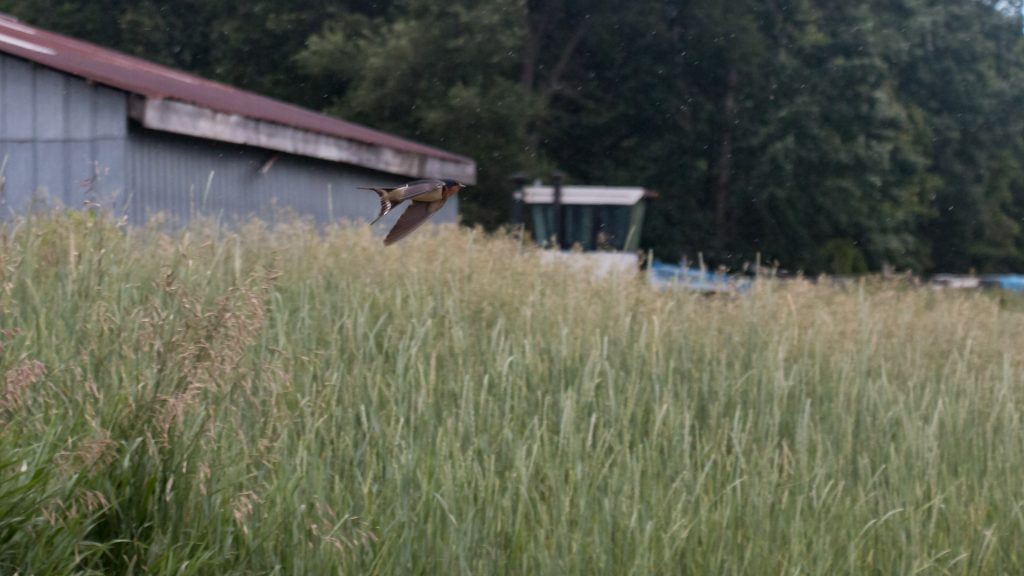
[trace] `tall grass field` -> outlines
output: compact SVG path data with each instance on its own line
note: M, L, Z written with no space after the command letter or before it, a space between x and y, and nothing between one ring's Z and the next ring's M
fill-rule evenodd
M640 277L595 278L540 264L537 251L513 240L462 229L422 230L411 240L386 249L366 226L311 227L305 224L128 228L88 212L34 217L6 225L0 241L0 574L540 574L1024 574L1024 314L984 294L955 294L866 282L840 289L803 282L760 282L744 295L710 297L649 287Z

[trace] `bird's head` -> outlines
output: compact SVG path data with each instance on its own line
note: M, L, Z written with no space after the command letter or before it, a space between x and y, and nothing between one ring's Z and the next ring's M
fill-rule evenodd
M455 180L449 179L444 179L443 181L446 188L456 187L459 191L460 190L468 186L464 184Z

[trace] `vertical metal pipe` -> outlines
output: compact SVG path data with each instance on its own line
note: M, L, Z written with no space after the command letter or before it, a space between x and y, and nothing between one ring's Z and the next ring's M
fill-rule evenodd
M521 172L517 172L510 177L514 187L512 196L511 219L513 226L518 227L523 223L523 211L524 191L525 185L528 180L528 176Z
M553 192L553 203L556 233L556 243L562 249L567 249L569 245L567 237L565 212L562 203L562 184L564 176L562 172L556 170L552 172Z

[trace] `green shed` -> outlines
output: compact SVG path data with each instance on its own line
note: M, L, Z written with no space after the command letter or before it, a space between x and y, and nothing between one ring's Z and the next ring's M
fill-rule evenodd
M573 186L562 186L560 190L560 203L564 220L565 238L561 244L567 247L578 245L585 251L603 250L634 251L639 248L647 199L656 196L653 192L640 187ZM522 189L522 201L527 209L527 217L535 239L541 246L553 245L558 229L555 190L554 186L527 186Z

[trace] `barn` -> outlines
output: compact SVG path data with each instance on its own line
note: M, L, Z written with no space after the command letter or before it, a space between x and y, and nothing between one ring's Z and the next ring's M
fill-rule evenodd
M283 208L321 223L338 219L366 219L377 215L377 197L356 187L398 184L416 178L451 178L474 184L477 168L470 158L228 86L28 25L10 17L0 16L0 199L3 216L20 213L35 203L76 206L100 204L138 225L160 212L176 222L186 222L198 213L230 221L249 217L274 218ZM449 202L435 218L439 222L456 220L457 202Z

